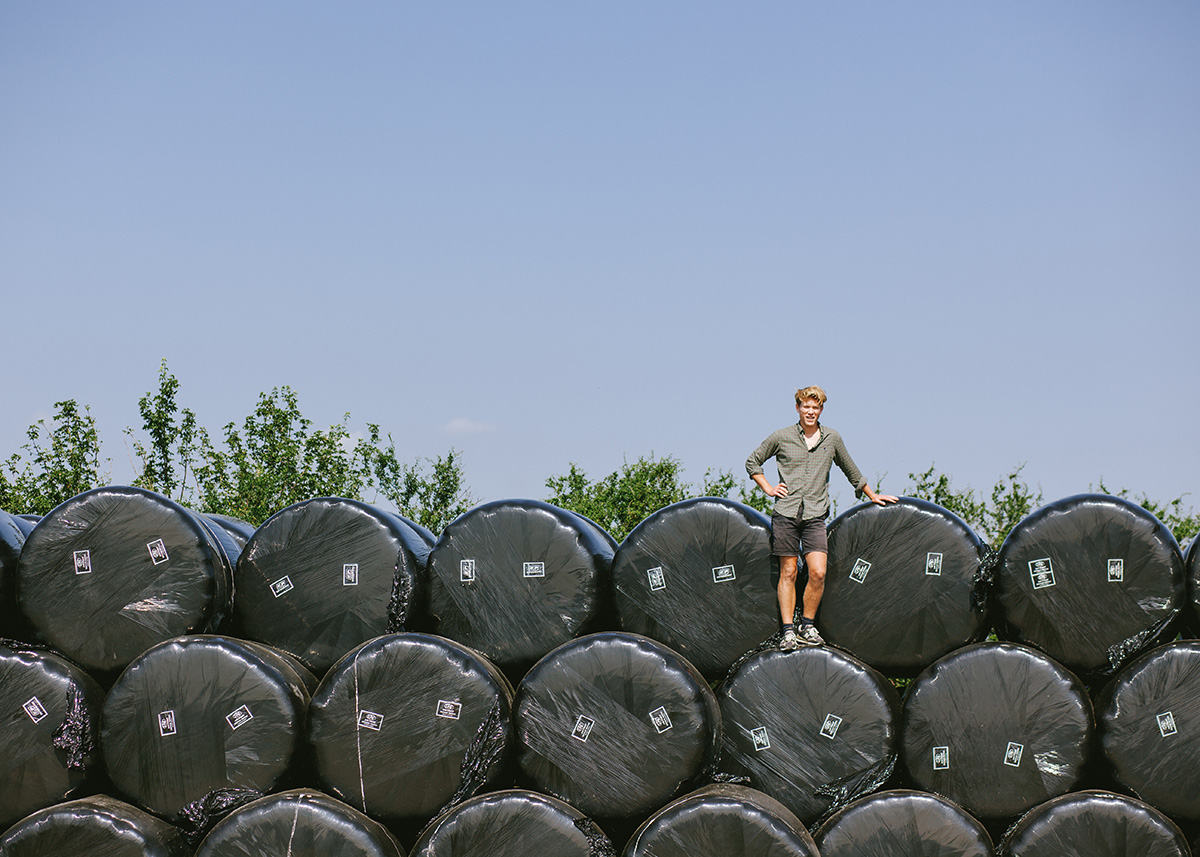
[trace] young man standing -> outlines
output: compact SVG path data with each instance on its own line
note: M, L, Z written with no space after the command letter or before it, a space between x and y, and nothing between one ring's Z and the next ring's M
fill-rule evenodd
M853 486L858 497L865 496L878 506L896 502L898 497L874 493L849 455L839 433L818 421L828 396L819 386L808 386L794 394L799 423L775 431L754 450L746 461L747 472L765 493L775 498L772 520L772 552L780 560L780 575L777 592L783 627L780 649L791 652L801 646L822 645L824 641L815 627L815 617L823 594L828 552L825 520L829 514L829 477L832 465L836 463ZM798 560L800 555L804 556L808 577L803 594L801 628L794 628ZM771 485L764 474L762 464L775 457L780 479L778 485Z

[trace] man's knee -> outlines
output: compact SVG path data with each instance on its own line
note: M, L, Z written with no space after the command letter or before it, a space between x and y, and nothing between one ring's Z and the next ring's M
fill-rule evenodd
M794 583L797 577L798 571L798 563L796 557L780 557L780 577L782 581Z
M820 555L810 554L806 559L806 567L809 580L817 584L823 584L825 579L827 563L825 561L825 555Z

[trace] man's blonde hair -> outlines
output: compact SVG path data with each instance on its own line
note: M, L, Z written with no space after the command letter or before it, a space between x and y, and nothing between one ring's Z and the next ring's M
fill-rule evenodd
M804 399L815 399L822 406L826 403L828 396L821 387L813 385L797 390L795 394L795 399L796 405L800 405Z

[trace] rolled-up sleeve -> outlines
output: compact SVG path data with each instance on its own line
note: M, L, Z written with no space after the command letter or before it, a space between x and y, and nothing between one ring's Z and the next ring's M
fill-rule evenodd
M772 434L759 445L750 455L746 461L746 471L750 477L764 473L762 464L776 454L778 445L775 434Z
M834 461L845 475L855 490L856 496L860 496L867 482L849 454L840 435L837 435L834 451Z

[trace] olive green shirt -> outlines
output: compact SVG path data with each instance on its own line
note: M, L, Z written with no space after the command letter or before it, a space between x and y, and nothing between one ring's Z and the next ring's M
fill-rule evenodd
M812 520L826 517L830 509L829 480L832 465L836 463L860 496L867 483L847 451L840 435L837 431L818 424L821 435L819 442L812 450L807 449L802 427L797 423L775 431L752 452L746 462L747 473L752 477L763 472L763 463L774 456L780 480L788 486L787 497L775 498L774 512L798 520Z

